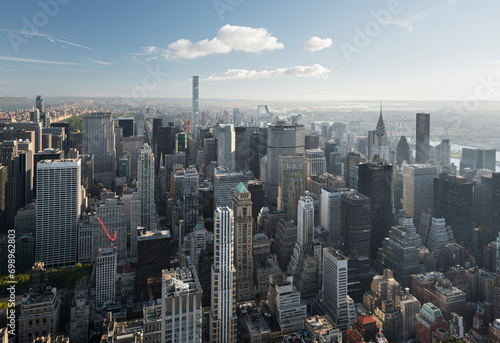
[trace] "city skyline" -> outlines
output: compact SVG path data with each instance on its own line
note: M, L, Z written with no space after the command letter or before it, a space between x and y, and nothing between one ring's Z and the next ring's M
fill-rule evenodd
M230 99L339 100L393 99L398 100L461 100L473 95L482 100L500 100L500 94L496 90L499 70L498 49L494 44L483 44L495 39L498 29L492 24L498 4L490 0L480 7L458 0L451 0L436 4L430 1L388 1L364 2L362 6L322 1L313 6L305 3L287 7L284 2L273 3L236 1L230 4L221 0L202 3L168 3L132 4L84 4L55 0L29 7L21 3L10 4L0 26L0 74L4 81L0 86L0 92L10 96L41 94L48 96L96 96L140 99L155 97L190 97L192 75L200 75L200 83L209 84L200 94L200 99L220 98L221 93ZM289 20L296 12L301 14L300 20ZM89 20L107 25L90 25ZM140 17L135 14L139 12L148 14Z

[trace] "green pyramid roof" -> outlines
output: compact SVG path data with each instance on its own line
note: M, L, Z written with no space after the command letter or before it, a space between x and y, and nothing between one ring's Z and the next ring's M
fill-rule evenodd
M248 191L244 184L241 181L236 188L236 190L240 193L247 193Z

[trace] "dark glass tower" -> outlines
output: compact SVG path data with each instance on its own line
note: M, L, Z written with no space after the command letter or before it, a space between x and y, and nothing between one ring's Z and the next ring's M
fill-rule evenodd
M369 197L371 201L371 212L370 219L372 227L371 234L371 247L370 252L372 258L376 258L377 254L378 248L382 247L382 242L388 235L392 219L392 202L391 198L392 192L392 165L382 162L378 163L369 163L359 164L358 169L358 192Z
M410 152L408 143L405 136L401 136L397 146L397 165L401 167L401 166L404 160L405 161L409 164L411 163L410 158Z
M456 242L467 248L472 245L473 217L472 207L473 195L473 183L468 181L464 178L446 174L440 174L439 177L434 179L434 200L433 217L438 218L443 217L452 228Z
M430 128L430 114L426 113L417 113L416 116L416 163L424 163L429 160L429 150Z
M370 212L370 198L355 191L347 191L342 193L341 208L341 230L342 250L346 256L364 256L368 257L370 253L370 239L371 235Z

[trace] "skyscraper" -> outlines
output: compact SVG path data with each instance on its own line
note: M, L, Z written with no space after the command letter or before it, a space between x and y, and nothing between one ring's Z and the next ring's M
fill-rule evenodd
M297 220L297 203L300 197L305 193L306 187L306 173L305 158L303 154L289 154L279 156L279 173L272 173L274 174L278 174L278 209L285 213L287 220Z
M236 275L237 285L237 303L253 300L254 296L253 285L253 257L252 253L253 233L252 202L250 193L246 188L243 183L240 182L235 191L233 197L234 231L234 239L235 243L234 247L235 259L234 264L238 266Z
M412 165L407 165L403 167L403 208L407 214L413 218L416 225L418 226L420 222L420 218L422 211L433 207L433 190L434 178L438 175L436 166L418 164L414 164Z
M224 167L228 168L230 172L235 172L235 135L234 126L231 124L219 124L217 131L217 165L220 167Z
M134 134L134 117L120 117L118 120L118 126L123 128L123 137L127 137L135 135Z
M473 183L462 177L458 177L446 174L440 174L438 178L434 179L434 198L433 217L443 217L452 228L456 242L467 248L472 245L473 215L472 211L473 189Z
M354 303L348 294L348 259L335 249L331 248L323 248L323 281L321 294L323 299L324 307L327 312L332 318L339 329L343 331L353 324L355 317Z
M460 161L460 173L463 174L465 168L470 168L474 170L481 169L485 169L495 171L496 165L496 149L482 149L462 148L462 157Z
M199 76L193 76L192 81L192 111L191 126L191 130L195 139L195 142L198 142L199 138L199 114L200 116L199 109Z
M202 342L202 290L195 267L191 266L187 267L167 270L163 270L162 275L161 335L161 343L190 342Z
M396 151L397 156L396 161L397 159L397 164L400 168L405 160L407 164L411 163L409 146L407 140L405 136L401 136L397 146L397 153Z
M154 196L154 156L147 142L142 148L140 154L139 154L138 169L137 192L141 203L141 226L147 227L147 230L152 230L156 228Z
M112 247L107 248L100 248L97 255L96 264L96 294L95 298L97 307L100 307L106 304L111 304L115 302L116 283L117 259L116 248Z
M430 143L429 145L430 135L430 114L426 113L416 113L416 152L415 163L426 163L429 159L429 151Z
M366 163L358 165L358 192L365 195L370 198L371 210L371 257L376 258L378 249L382 246L383 241L388 235L392 220L392 165L382 162L376 163Z
M344 166L344 177L345 183L347 188L352 188L353 186L350 181L351 179L350 174L352 166L353 167L358 166L359 163L361 163L361 157L359 153L353 152L349 152L346 157L346 160Z
M321 188L321 212L320 210L321 217L321 226L325 229L329 231L330 238L330 242L334 244L340 244L341 218L341 192L333 188Z
M347 191L342 193L341 214L341 228L342 250L346 256L370 256L370 234L371 230L370 217L370 198L355 191Z
M305 151L306 162L307 176L317 176L321 175L326 172L326 163L325 154L323 150L319 149L309 149Z
M267 156L266 179L266 184L267 200L270 204L277 205L278 203L278 194L279 174L275 171L279 171L279 156L283 155L299 153L304 154L305 150L305 133L303 125L273 124L267 128Z
M94 169L95 177L103 180L106 186L110 186L115 176L116 168L116 161L115 138L113 119L110 112L93 113L83 118L83 154L90 154L94 155Z
M214 256L216 256L212 269L212 282L213 288L212 292L210 318L210 342L225 343L236 343L236 327L237 323L236 308L236 270L234 264L234 224L233 211L227 207L217 207L214 214L215 219L214 232Z
M214 172L214 209L217 207L232 207L232 198L236 188L240 182L244 184L246 188L248 184L248 178L245 174L241 173L230 173L227 168L217 168Z
M37 164L37 192L36 215L36 239L35 260L44 262L48 268L71 266L76 263L77 251L77 226L81 208L81 189L80 160L43 160Z

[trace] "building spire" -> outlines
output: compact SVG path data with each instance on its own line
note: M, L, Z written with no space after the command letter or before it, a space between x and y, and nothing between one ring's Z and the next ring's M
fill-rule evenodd
M380 103L380 114L378 122L376 128L375 132L379 139L382 137L387 135L387 132L383 118L382 111L382 100Z

